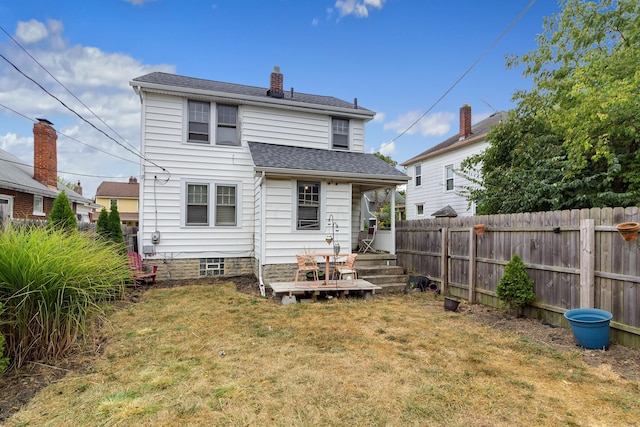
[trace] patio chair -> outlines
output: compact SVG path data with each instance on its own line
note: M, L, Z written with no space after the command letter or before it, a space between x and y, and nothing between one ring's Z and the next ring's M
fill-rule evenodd
M318 281L318 272L319 268L315 259L313 256L305 255L296 255L298 267L295 278L295 284L299 283L298 282L300 272L313 272L314 281Z
M376 226L371 226L373 227L369 227L368 231L367 236L362 238L360 242L360 252L365 253L368 251L373 252L376 250L372 248L372 245L375 238L376 230Z
M147 271L144 269L142 259L139 253L135 252L128 252L128 259L131 272L133 280L135 284L156 284L157 265L153 266L151 271Z
M358 254L350 254L345 257L343 263L336 265L334 274L341 280L343 279L343 276L348 276L354 282L357 278L357 272L354 266Z

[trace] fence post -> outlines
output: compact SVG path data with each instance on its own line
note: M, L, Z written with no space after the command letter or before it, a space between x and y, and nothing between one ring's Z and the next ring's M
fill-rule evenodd
M447 295L448 289L448 257L449 259L448 250L448 228L444 226L441 230L441 281L441 291L443 295Z
M469 303L474 303L475 301L476 276L477 268L476 262L477 250L477 241L474 229L472 227L469 232L469 272L468 295L468 299Z
M595 294L595 219L582 219L580 225L580 308L594 308Z

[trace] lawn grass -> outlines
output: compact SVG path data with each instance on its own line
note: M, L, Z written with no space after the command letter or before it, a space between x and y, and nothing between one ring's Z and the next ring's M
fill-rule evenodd
M139 302L112 313L105 331L108 337L105 352L88 372L71 374L47 388L8 421L8 425L83 426L105 425L144 426L239 426L425 426L602 425L621 426L638 424L640 383L620 379L613 373L585 366L576 351L562 353L513 334L497 332L457 313L446 312L432 294L419 293L372 300L334 300L326 303L282 305L237 292L232 283L149 290Z

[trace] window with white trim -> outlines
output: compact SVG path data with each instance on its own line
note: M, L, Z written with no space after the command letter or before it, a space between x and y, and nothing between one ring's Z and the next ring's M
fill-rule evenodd
M415 166L415 186L417 187L421 186L421 164L419 164Z
M34 195L33 206L33 215L45 215L44 210L44 201L43 196L39 195Z
M208 194L209 188L208 184L194 183L187 183L186 216L186 226L197 226L208 225L208 218L209 214L208 203Z
M445 166L445 190L448 191L452 191L454 188L454 172L453 165L449 165Z
M216 144L221 145L239 145L239 141L237 129L237 125L238 107L235 105L216 104L217 115Z
M332 149L349 149L349 119L332 118Z
M13 196L0 196L0 220L8 218L13 218Z
M424 215L424 205L422 204L417 204L416 207L416 211L418 216Z
M236 185L216 185L216 200L215 223L216 226L234 226L237 224L236 213Z
M296 229L301 230L320 230L320 190L321 186L320 182L314 182L298 181L297 186L297 216Z
M208 144L210 140L209 136L210 132L209 124L210 118L210 103L198 101L188 100L188 131L187 142Z
M116 208L117 210L118 206L118 199L110 199L110 209Z

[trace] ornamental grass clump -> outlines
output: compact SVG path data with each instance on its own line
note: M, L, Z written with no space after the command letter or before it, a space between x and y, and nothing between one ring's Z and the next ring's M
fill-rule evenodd
M501 278L497 286L496 293L498 297L503 303L508 311L514 312L519 315L523 307L536 299L534 288L534 282L527 276L526 265L516 252L506 266L504 274Z
M8 227L4 232L0 232L0 303L4 303L4 311L0 316L0 333L6 338L6 352L15 367L20 367L24 362L34 360L55 360L68 354L78 343L80 338L85 339L95 318L103 315L106 303L122 297L126 283L131 279L126 256L115 245L79 232L70 233L60 228L51 227L45 228Z

